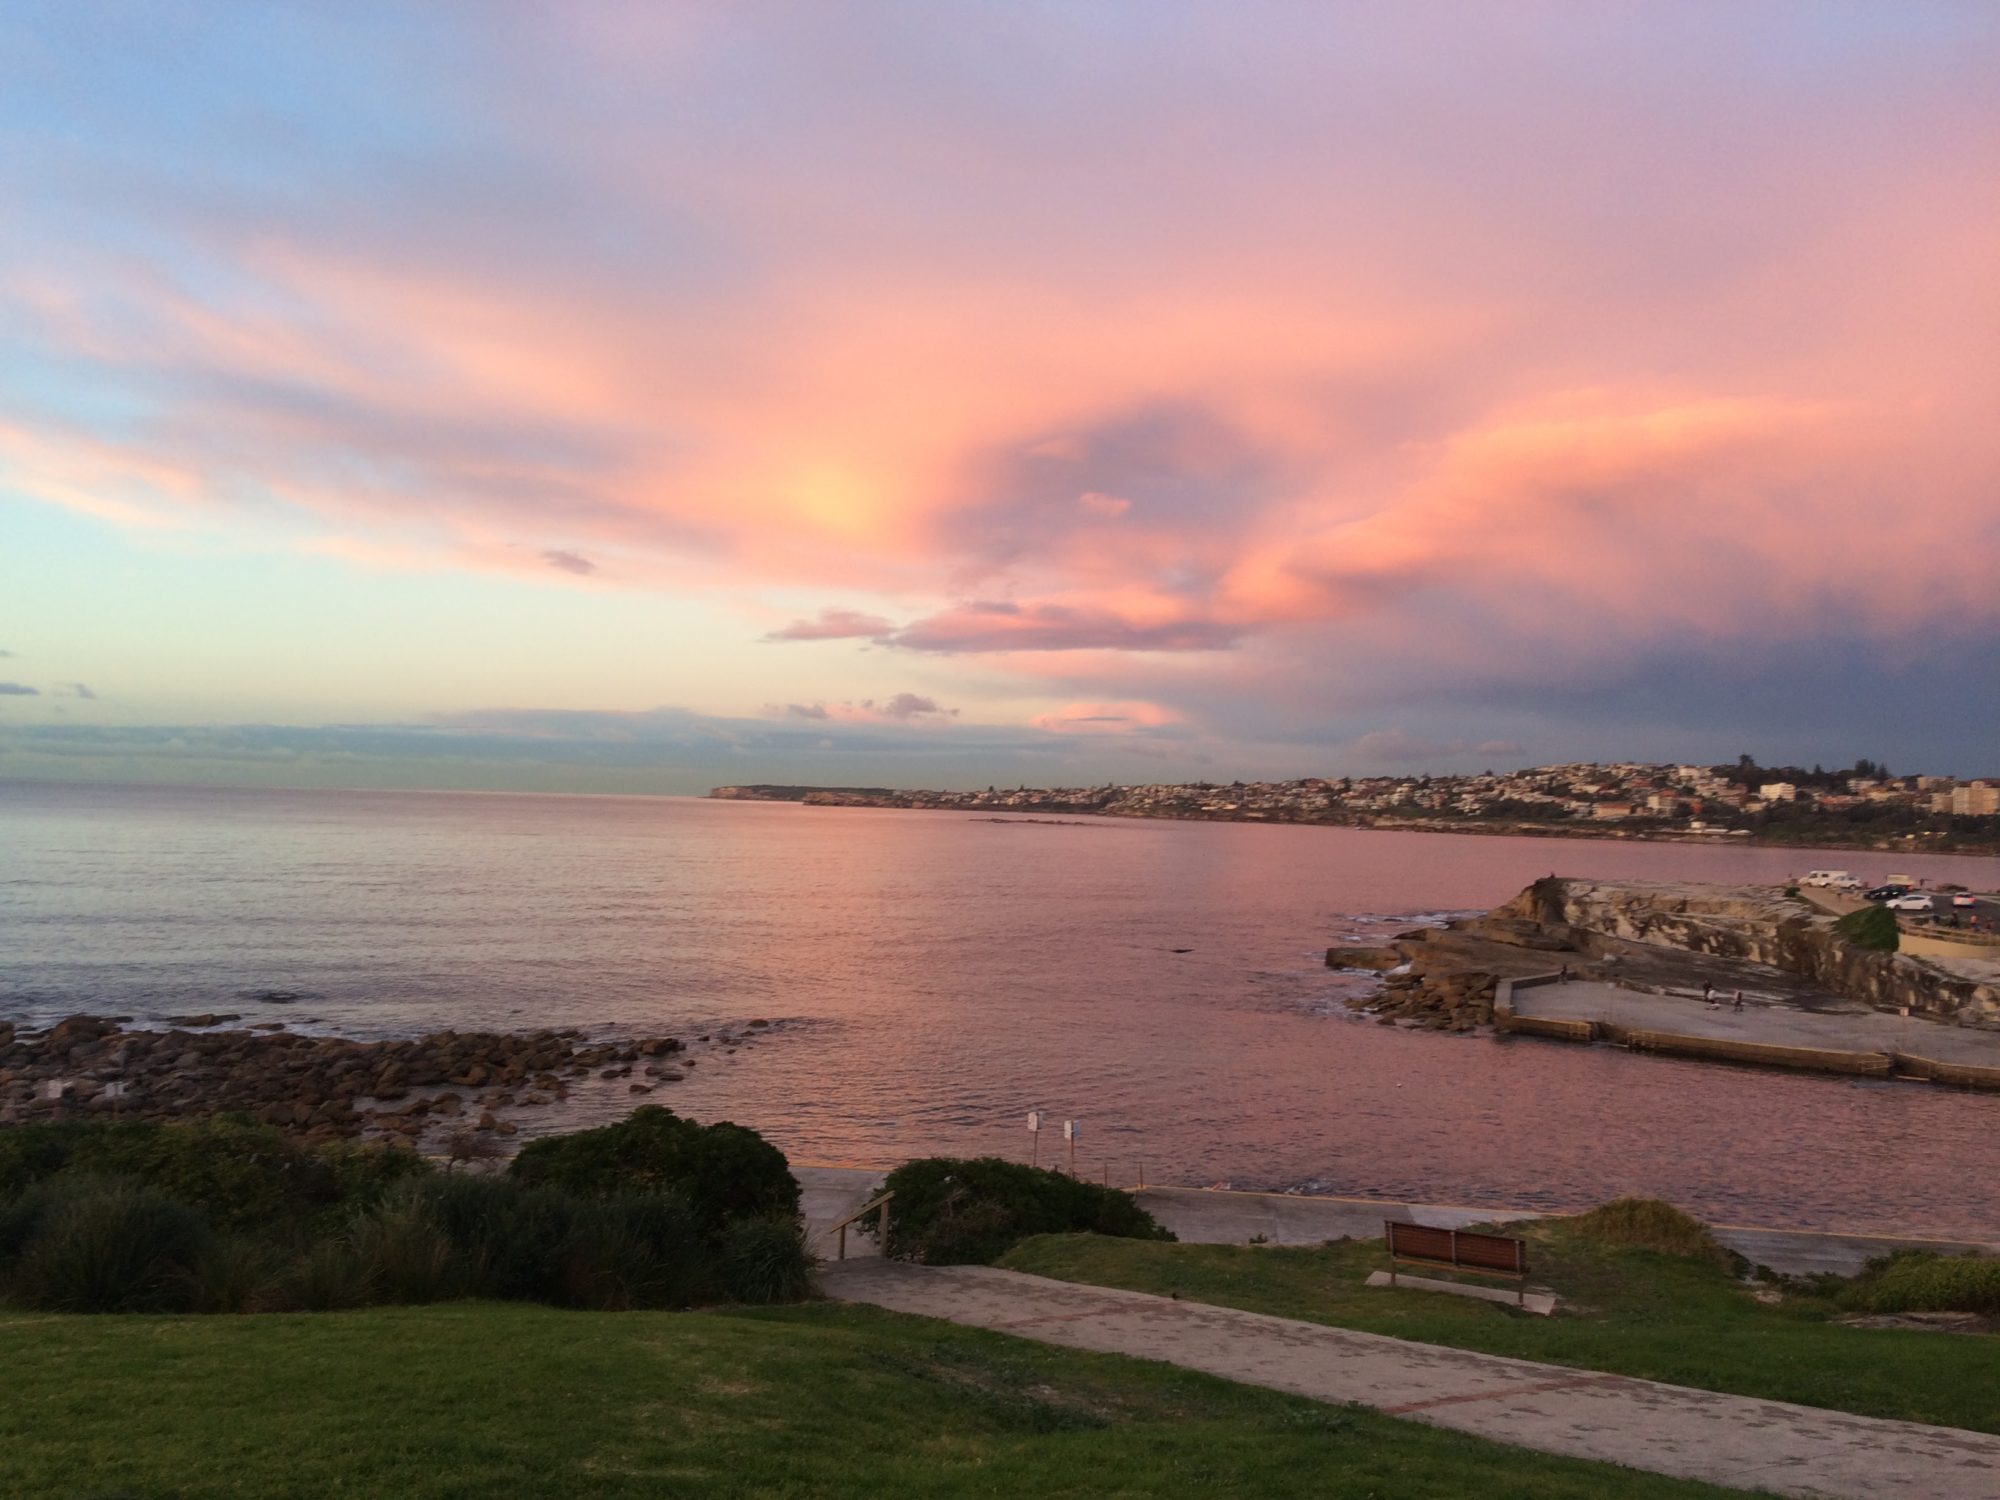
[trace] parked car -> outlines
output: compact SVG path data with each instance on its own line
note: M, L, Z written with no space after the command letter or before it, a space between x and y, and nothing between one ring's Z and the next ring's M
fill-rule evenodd
M1845 870L1813 870L1798 879L1799 886L1835 888L1848 887L1859 888L1862 883Z
M1865 891L1865 898L1871 901L1891 901L1909 894L1910 887L1898 884L1886 884Z
M1970 908L1977 905L1977 897L1969 891L1959 891L1952 896L1952 905L1957 908Z
M1915 911L1930 912L1935 910L1935 901L1929 894L1919 893L1903 894L1890 899L1885 903L1889 909L1900 911Z
M1864 881L1850 874L1843 873L1825 883L1828 889L1858 892L1864 888Z

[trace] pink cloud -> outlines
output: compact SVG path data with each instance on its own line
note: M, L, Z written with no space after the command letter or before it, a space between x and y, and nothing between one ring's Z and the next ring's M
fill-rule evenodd
M1310 662L1331 713L1452 666L1515 682L1588 672L1668 644L2000 629L1995 436L2000 147L1992 36L1861 57L1812 78L1716 18L1687 23L1714 45L1641 49L1607 31L1485 9L1368 19L1360 46L1337 25L1174 15L1117 48L1052 12L995 13L975 44L917 7L867 46L844 23L761 16L753 6L677 23L507 15L454 61L454 139L478 140L486 198L453 144L412 142L397 174L298 160L295 196L133 166L121 153L42 187L106 228L74 243L25 237L0 260L0 303L28 377L0 432L0 474L11 489L124 525L254 533L370 566L473 568L687 592L754 613L761 595L829 601L766 639L867 641L956 660L986 690L1191 705L1234 691L1284 706Z
M1053 733L1084 735L1127 735L1159 730L1182 722L1180 715L1166 706L1148 702L1127 701L1104 703L1073 703L1059 710L1035 716L1029 721L1033 727Z
M772 641L812 641L863 638L877 638L890 635L896 628L892 622L884 618L848 609L829 608L821 610L814 619L798 620L767 635L764 639Z

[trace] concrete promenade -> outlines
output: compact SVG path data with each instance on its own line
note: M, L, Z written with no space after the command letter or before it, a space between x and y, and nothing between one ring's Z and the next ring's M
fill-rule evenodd
M1579 980L1513 990L1514 1013L1527 1017L1600 1021L1621 1027L1802 1048L1908 1054L1941 1061L2000 1067L2000 1033L1883 1012L1829 996L1812 1010L1776 1000L1746 985L1743 1011L1733 1009L1733 989L1718 990L1719 1007L1711 1010L1698 993L1649 993L1597 982Z
M1079 1349L1158 1360L1229 1379L1335 1403L1349 1403L1531 1449L1779 1495L1857 1500L1914 1494L1933 1500L1991 1500L2000 1493L2000 1437L1832 1412L1464 1351L1128 1291L1084 1286L984 1267L923 1267L871 1258L826 1268L825 1289L834 1297Z
M1386 1217L1448 1229L1542 1217L1537 1212L1493 1206L1441 1206L1392 1201L1152 1186L1134 1194L1139 1204L1186 1243L1244 1244L1257 1237L1277 1245L1314 1245L1338 1238L1380 1239ZM1750 1261L1789 1276L1822 1273L1853 1275L1866 1260L1898 1248L1922 1248L1948 1253L1977 1249L2000 1255L2000 1244L1824 1233L1743 1226L1709 1226L1721 1243ZM815 1253L830 1259L835 1251L827 1226L868 1201L886 1174L873 1168L796 1167ZM853 1258L877 1255L874 1241L850 1228L846 1253Z

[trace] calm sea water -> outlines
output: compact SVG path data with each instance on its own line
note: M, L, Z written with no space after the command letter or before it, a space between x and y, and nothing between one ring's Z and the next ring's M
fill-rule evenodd
M569 1024L602 1033L703 1031L765 1017L782 1025L768 1041L711 1059L665 1097L684 1113L756 1124L800 1160L881 1163L928 1151L1027 1153L1026 1109L1083 1120L1079 1166L1114 1178L1266 1186L1494 1206L1577 1207L1625 1192L1659 1193L1723 1221L2000 1236L2000 1099L1919 1087L1736 1070L1556 1044L1405 1032L1347 1015L1347 983L1320 963L1329 940L1497 903L1540 874L1770 881L1812 863L1887 874L1890 856L1118 820L1004 825L955 815L670 799L0 786L0 1016L36 1021L80 1009L145 1017L223 1009L357 1036ZM1897 869L2000 887L2000 861L1896 858ZM308 997L268 1012L243 994L275 987ZM572 1120L625 1108L608 1093L575 1102Z

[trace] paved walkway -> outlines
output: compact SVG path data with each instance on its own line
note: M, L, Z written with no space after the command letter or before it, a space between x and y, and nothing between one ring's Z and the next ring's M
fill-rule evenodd
M1128 1291L1083 1286L984 1267L922 1267L873 1259L826 1268L828 1295L1069 1347L1159 1360L1222 1377L1335 1403L1358 1403L1388 1413L1536 1450L1788 1496L1873 1498L1921 1494L1928 1500L1993 1500L2000 1492L2000 1437L1855 1416L1451 1349Z
M1447 1229L1541 1217L1533 1211L1485 1206L1445 1206L1365 1199L1168 1187L1139 1190L1135 1200L1185 1243L1244 1244L1259 1236L1275 1245L1315 1245L1339 1238L1379 1239L1386 1217ZM1754 1263L1788 1275L1855 1275L1867 1260L1898 1248L1922 1248L1950 1254L1976 1249L2000 1255L2000 1245L1923 1238L1819 1233L1739 1226L1709 1226L1719 1242ZM803 1187L803 1205L815 1253L831 1259L835 1240L826 1227L872 1198L885 1173L875 1169L801 1166L794 1169ZM849 1258L877 1255L875 1241L850 1228L846 1247Z
M1733 1009L1733 989L1718 989L1721 1005L1711 1010L1697 993L1652 994L1592 981L1577 980L1514 991L1514 1011L1525 1016L1606 1021L1621 1025L1713 1038L1811 1048L1906 1053L1931 1059L1987 1066L2000 1065L2000 1033L1875 1010L1859 1003L1828 997L1814 1009L1806 1010L1746 986L1744 1011Z

